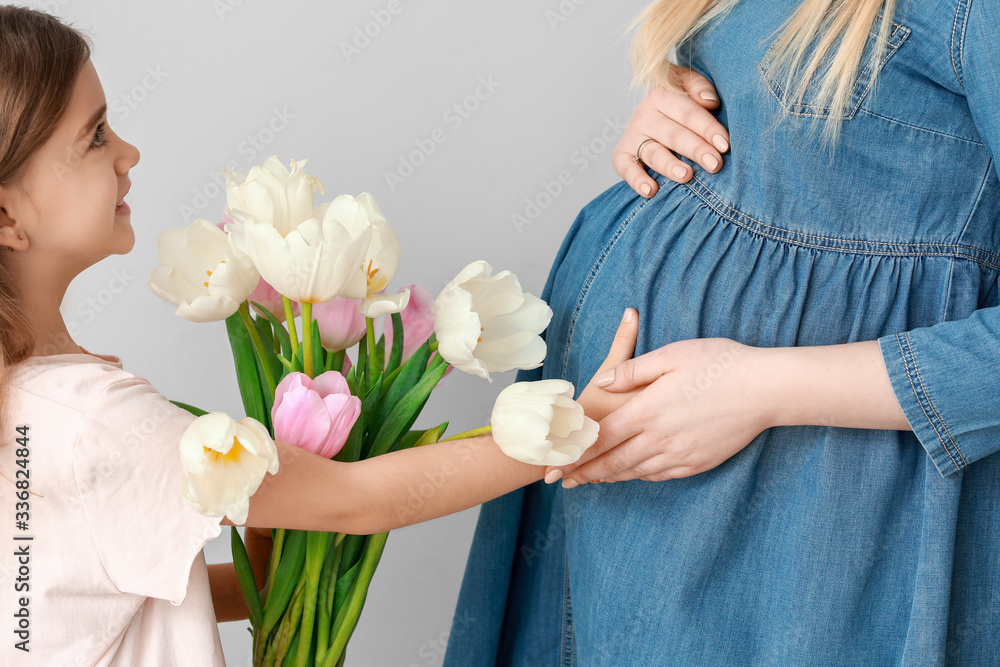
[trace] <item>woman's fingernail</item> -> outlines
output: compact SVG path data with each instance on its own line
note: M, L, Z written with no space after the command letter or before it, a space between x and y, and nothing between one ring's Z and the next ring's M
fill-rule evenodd
M613 368L600 374L595 378L594 382L596 386L601 387L607 386L613 383L615 378L615 372Z
M564 479L562 485L563 489L570 489L575 487L579 485L579 483L572 479Z
M623 323L630 323L633 319L634 315L634 311L630 308L626 310L623 319Z
M643 183L640 187L640 189L643 195L648 197L651 191L651 186L647 183Z
M551 471L545 475L544 480L546 484L552 484L554 483L563 477L563 471L560 469L556 469Z
M716 135L713 139L713 143L717 149L721 152L725 152L729 147L728 143L722 135Z
M713 171L718 168L719 164L719 160L715 156L711 154L706 154L703 159L703 161L707 169Z
M673 168L672 172L677 179L684 178L687 174L687 169L684 167L678 165Z
M719 101L719 97L714 93L710 91L704 91L700 93L701 98L709 101Z

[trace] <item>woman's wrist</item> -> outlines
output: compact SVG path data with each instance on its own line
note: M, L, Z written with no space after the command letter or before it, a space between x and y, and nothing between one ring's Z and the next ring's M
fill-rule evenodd
M768 426L814 425L852 428L912 430L896 398L883 361L877 340L836 345L775 348L752 348L751 367L759 382L752 383Z

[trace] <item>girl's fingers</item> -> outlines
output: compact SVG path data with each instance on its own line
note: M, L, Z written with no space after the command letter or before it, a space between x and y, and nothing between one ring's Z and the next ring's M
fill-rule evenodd
M605 360L594 377L598 377L604 372L612 370L623 362L629 360L634 353L639 327L637 310L631 308L627 308L616 332ZM550 466L546 468L545 482L552 483L561 478L557 471L564 474L580 463L578 462L567 466L557 467ZM585 408L592 403L591 397L601 390L593 386L593 378L591 382L582 392L578 400ZM586 457L590 450L583 455Z

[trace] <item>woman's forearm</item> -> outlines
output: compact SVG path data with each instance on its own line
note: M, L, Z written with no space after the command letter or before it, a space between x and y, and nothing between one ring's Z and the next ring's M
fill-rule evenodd
M463 440L435 443L366 460L351 465L351 478L355 497L362 501L356 507L359 533L375 533L417 523L449 514L480 504L542 478L546 468L519 462L505 455L490 435Z
M764 401L773 408L769 422L773 425L817 425L872 429L911 430L892 389L877 340L837 345L777 348L757 348L756 370L762 381L762 390L768 393Z

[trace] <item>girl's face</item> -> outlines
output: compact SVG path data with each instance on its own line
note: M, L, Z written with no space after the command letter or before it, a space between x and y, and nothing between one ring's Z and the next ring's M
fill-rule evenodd
M139 150L117 136L108 126L105 95L94 65L89 59L83 66L75 84L70 102L51 137L27 161L22 177L8 191L4 207L26 237L21 243L28 245L19 260L44 263L70 279L84 269L112 254L125 254L131 250L135 241L128 204L122 204L130 186L129 171L139 160Z

